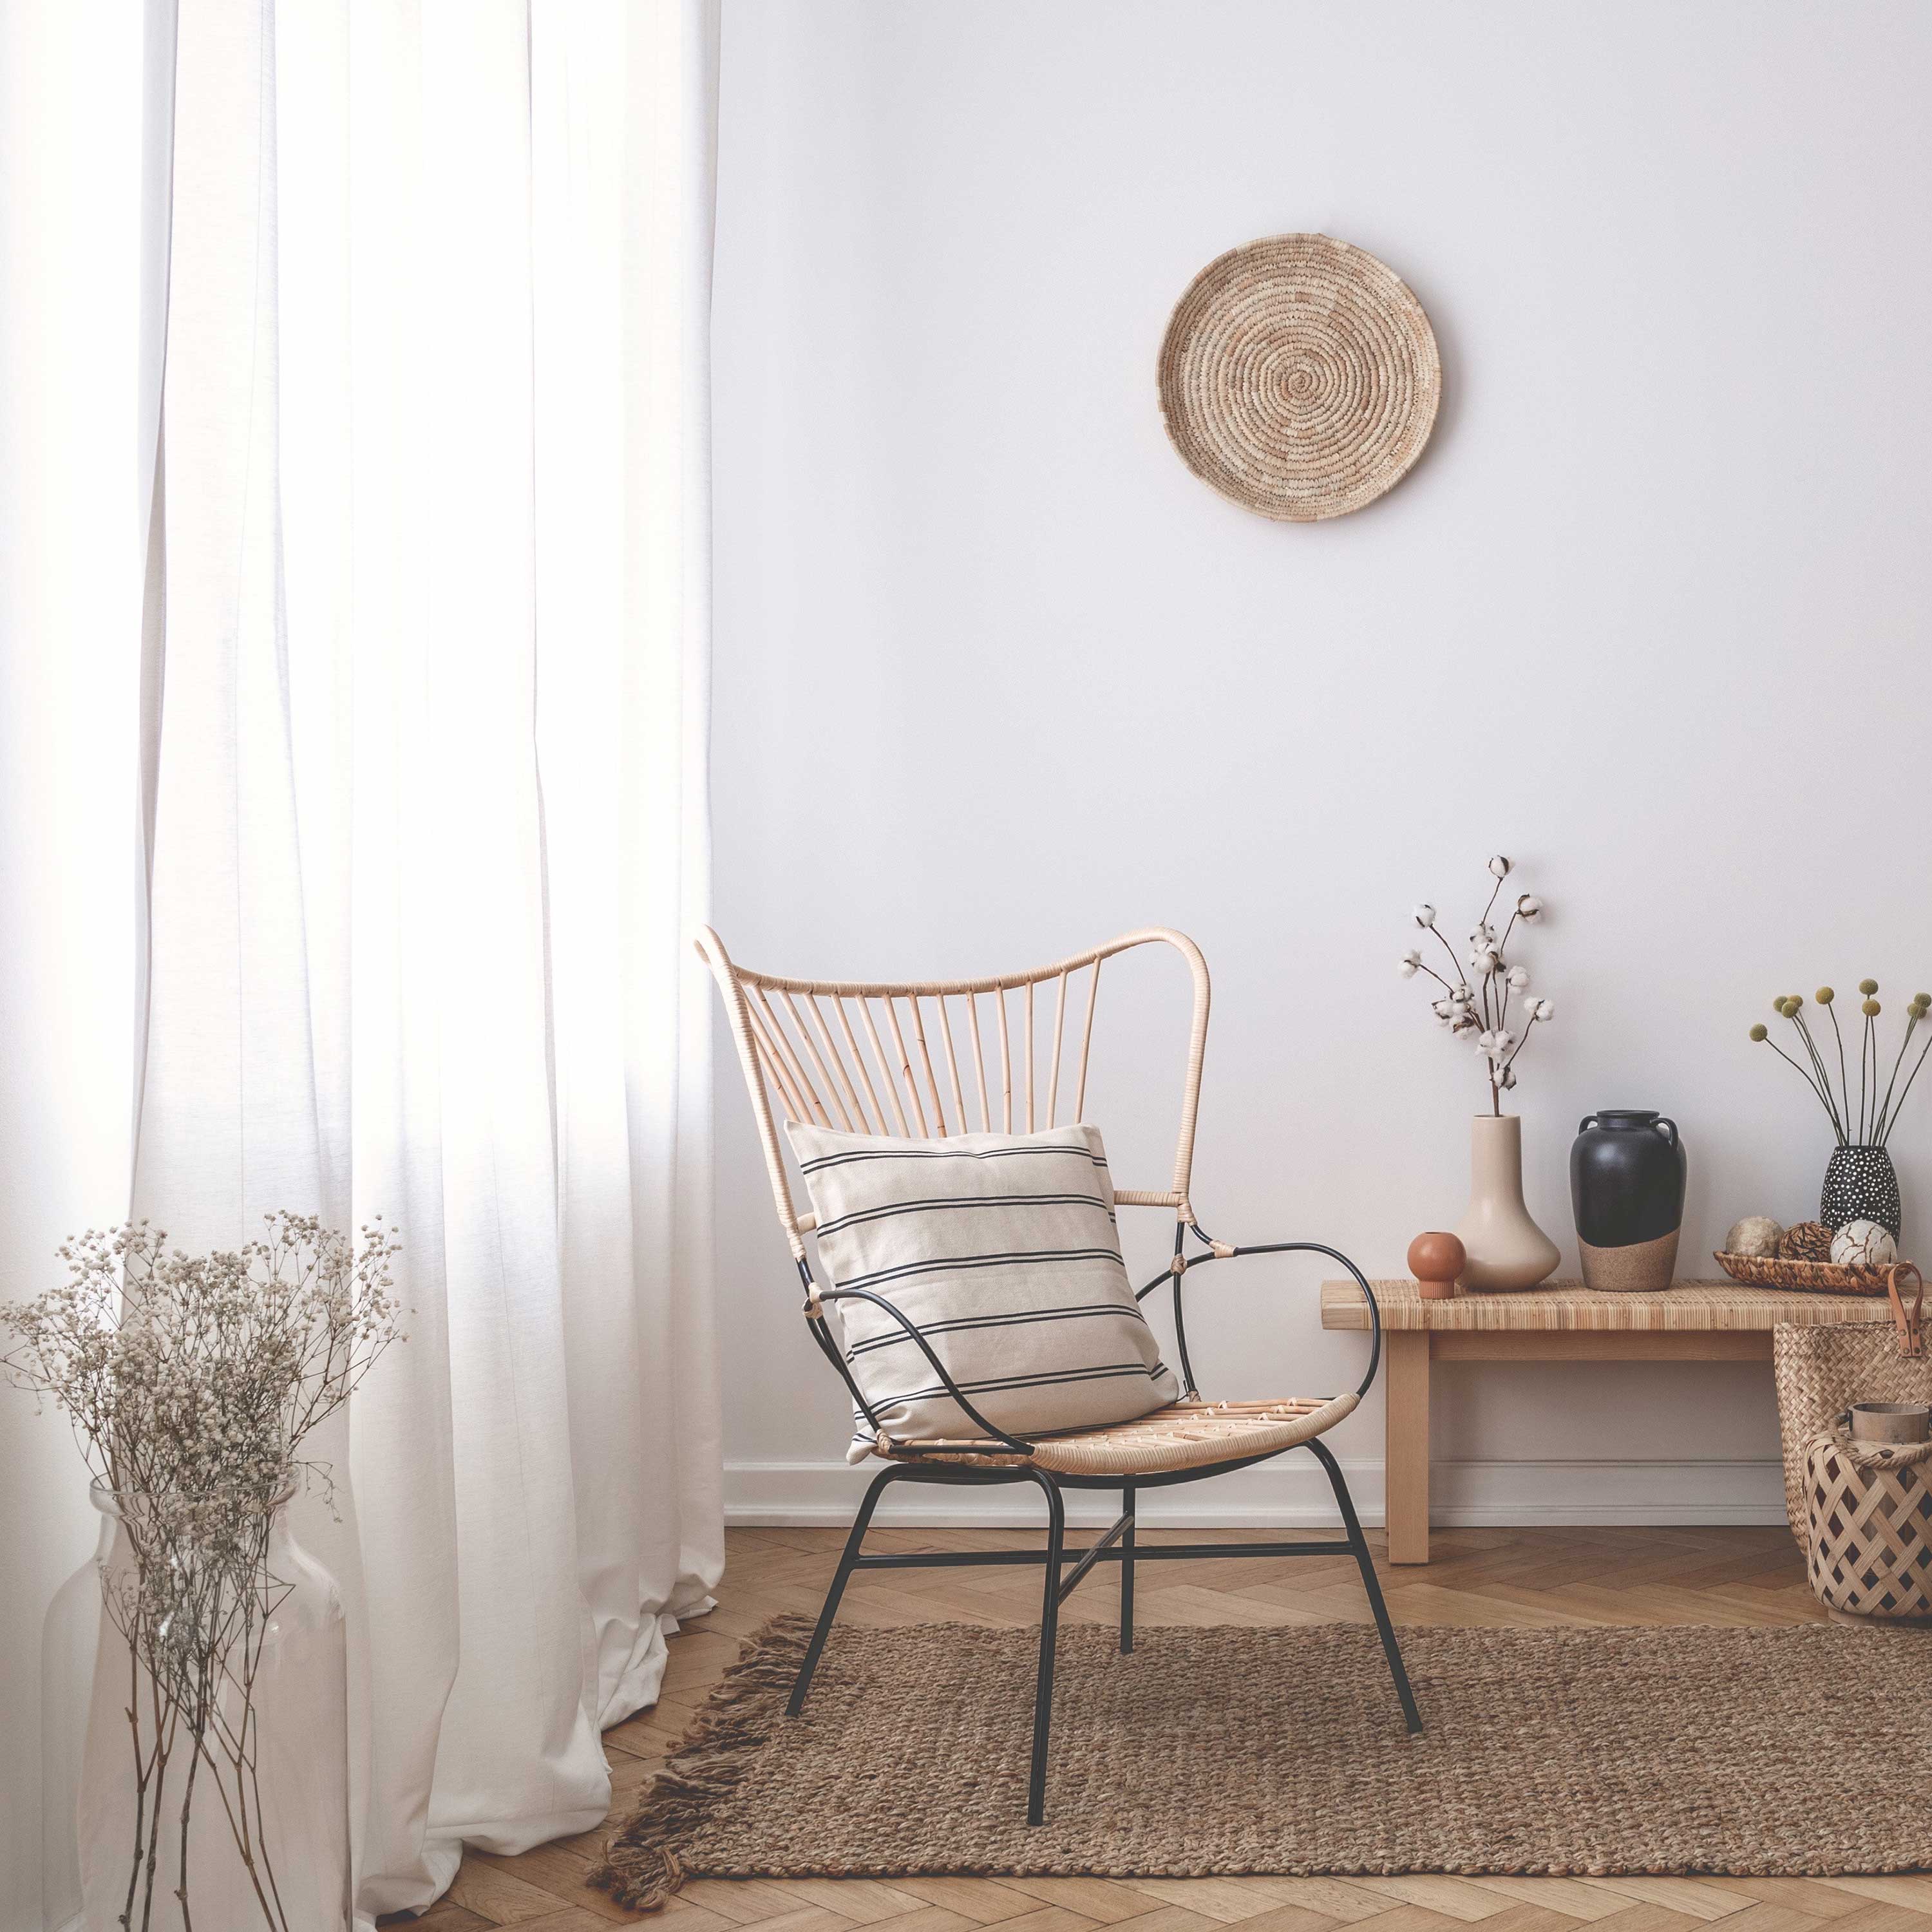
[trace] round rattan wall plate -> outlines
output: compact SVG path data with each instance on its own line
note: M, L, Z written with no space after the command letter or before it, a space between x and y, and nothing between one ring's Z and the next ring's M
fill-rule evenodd
M1430 437L1440 398L1440 364L1434 334L1418 300L1391 268L1365 250L1320 234L1292 233L1259 239L1223 254L1198 274L1173 311L1158 365L1160 401L1168 435L1189 469L1216 490L1240 506L1276 520L1313 522L1360 509L1391 488L1414 464Z

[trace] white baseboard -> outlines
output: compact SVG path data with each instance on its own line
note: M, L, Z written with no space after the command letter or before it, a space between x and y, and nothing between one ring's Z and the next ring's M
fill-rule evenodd
M1431 1521L1442 1526L1776 1524L1784 1521L1781 1465L1766 1460L1692 1462L1634 1461L1439 1462L1432 1468ZM1210 1483L1142 1492L1138 1516L1147 1526L1297 1528L1333 1526L1337 1519L1326 1478L1311 1459L1237 1472ZM844 1526L878 1465L854 1468L836 1461L727 1462L724 1485L728 1522L746 1526ZM1017 1487L982 1490L902 1484L887 1490L875 1517L880 1524L914 1526L1036 1526L1041 1518L1037 1494ZM1383 1463L1365 1459L1342 1464L1360 1518L1372 1526L1384 1521ZM1105 1493L1069 1492L1070 1522L1109 1522L1115 1510Z

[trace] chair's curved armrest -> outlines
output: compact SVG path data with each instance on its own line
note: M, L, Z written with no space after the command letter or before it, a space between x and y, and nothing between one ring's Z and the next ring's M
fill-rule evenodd
M1136 1292L1136 1300L1143 1300L1164 1281L1172 1280L1177 1337L1190 1393L1195 1389L1187 1350L1182 1310L1182 1285L1187 1274L1216 1261L1277 1253L1310 1252L1326 1256L1346 1268L1360 1288L1367 1303L1371 1318L1371 1350L1366 1371L1356 1391L1358 1397L1365 1396L1378 1370L1382 1328L1378 1304L1366 1276L1347 1256L1326 1244L1305 1240L1236 1246L1213 1240L1196 1222L1183 1222L1177 1227L1174 1258L1168 1270ZM1189 1257L1183 1253L1184 1236L1189 1226L1210 1250L1206 1253Z
M821 1348L832 1360L863 1414L876 1430L881 1427L824 1325L822 1317L814 1313L815 1305L850 1299L862 1300L886 1312L916 1345L947 1394L986 1438L998 1442L1015 1454L1030 1456L1036 1445L998 1428L982 1415L957 1385L926 1337L904 1313L882 1295L869 1290L854 1288L820 1288L808 1278L806 1314ZM906 1445L916 1452L919 1445Z

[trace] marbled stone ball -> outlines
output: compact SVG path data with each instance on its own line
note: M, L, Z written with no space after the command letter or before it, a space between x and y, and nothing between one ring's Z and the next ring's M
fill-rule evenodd
M1778 1222L1768 1216L1750 1216L1741 1220L1731 1228L1725 1242L1725 1252L1744 1257L1776 1257L1784 1231Z
M1787 1229L1778 1250L1780 1258L1817 1264L1829 1261L1831 1256L1832 1231L1820 1221L1802 1222Z
M1867 1219L1852 1222L1837 1232L1832 1244L1832 1262L1840 1265L1886 1266L1897 1260L1897 1243L1890 1232L1878 1223Z

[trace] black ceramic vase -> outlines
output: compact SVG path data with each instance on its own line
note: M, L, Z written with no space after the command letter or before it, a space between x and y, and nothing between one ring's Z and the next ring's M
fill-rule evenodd
M1834 1232L1855 1220L1864 1220L1878 1222L1898 1238L1902 1227L1901 1200L1896 1172L1886 1148L1875 1144L1840 1144L1828 1162L1821 1194L1820 1219Z
M1679 1236L1687 1177L1686 1157L1674 1122L1648 1110L1604 1110L1584 1118L1570 1154L1570 1178L1583 1280L1591 1289L1656 1292L1671 1285Z

